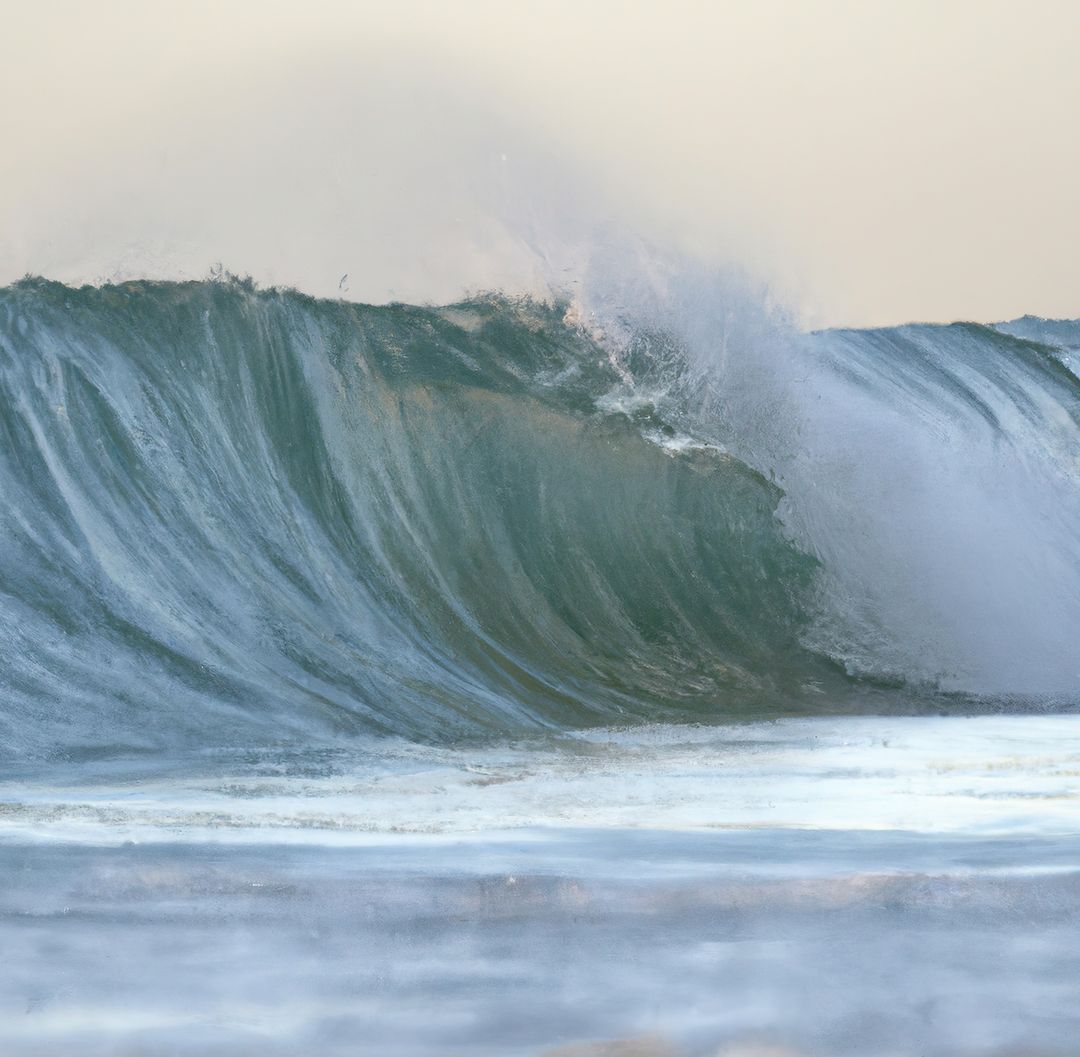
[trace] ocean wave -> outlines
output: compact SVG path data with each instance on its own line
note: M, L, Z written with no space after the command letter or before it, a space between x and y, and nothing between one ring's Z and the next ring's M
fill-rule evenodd
M1047 347L987 328L794 336L771 381L785 399L766 407L767 384L748 403L730 371L705 372L679 335L643 331L618 349L606 345L561 305L486 296L446 308L353 305L231 282L137 284L79 289L32 279L0 292L0 633L3 742L8 753L76 755L212 744L290 744L371 732L425 740L636 721L706 720L849 708L941 707L947 690L996 699L1027 690L1072 692L1067 678L1048 684L964 677L963 637L925 655L916 610L888 578L905 570L915 585L936 566L874 542L873 529L917 494L884 493L848 525L857 489L889 466L877 449L850 468L858 424L890 410L900 440L975 424L994 451L1009 445L1024 466L1046 462L1029 480L1056 489L1050 578L1035 585L1066 642L1079 629L1069 546L1076 541L1077 381ZM957 627L979 598L961 600ZM1041 490L1026 509L1045 515ZM963 451L982 452L981 433Z

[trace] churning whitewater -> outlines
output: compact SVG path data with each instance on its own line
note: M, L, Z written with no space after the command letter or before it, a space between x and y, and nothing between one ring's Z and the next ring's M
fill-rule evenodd
M833 710L968 709L1071 704L1080 689L1080 483L1080 385L1073 370L1080 325L1028 320L997 328L968 325L802 335L780 327L739 341L667 322L602 331L568 303L482 297L450 307L358 306L232 282L142 283L80 289L29 279L0 292L0 612L3 751L13 756L108 754L166 747L333 742L350 733L392 734L427 742L645 721L716 721Z

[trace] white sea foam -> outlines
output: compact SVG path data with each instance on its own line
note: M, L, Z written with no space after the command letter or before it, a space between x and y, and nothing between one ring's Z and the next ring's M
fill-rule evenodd
M684 433L677 432L668 434L660 430L650 430L643 434L644 438L662 448L670 454L674 455L689 451L711 451L720 454L727 454L727 449L722 445L701 440Z
M564 735L555 743L524 742L470 750L374 743L364 754L287 766L270 760L253 769L216 759L214 777L151 777L135 782L113 777L66 786L21 782L0 784L0 838L90 843L149 841L275 842L341 845L478 836L495 839L540 828L696 830L794 829L862 832L887 831L990 836L1080 834L1080 716L1002 717L811 718L721 727L657 727Z
M87 766L66 785L5 781L0 789L0 1051L20 1057L187 1051L234 1057L250 1054L405 1057L660 1054L669 1057L757 1052L769 1041L806 1053L935 1055L1065 1052L1077 1029L1075 924L1080 867L1080 716L973 718L812 718L721 727L609 729L468 750L380 742L355 755L220 754L192 759ZM591 1048L589 1039L649 1038L651 1049Z

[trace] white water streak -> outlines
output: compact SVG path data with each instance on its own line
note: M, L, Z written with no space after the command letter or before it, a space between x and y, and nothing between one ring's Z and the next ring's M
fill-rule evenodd
M719 727L654 727L631 731L606 730L565 737L554 743L525 742L481 749L430 749L393 742L374 743L363 755L336 760L332 767L287 768L268 760L256 769L216 758L214 777L107 778L67 786L10 782L0 785L0 838L107 844L126 842L265 842L346 845L464 836L496 837L539 827L694 830L784 828L1009 836L1060 835L1080 832L1080 716L958 718L819 718Z

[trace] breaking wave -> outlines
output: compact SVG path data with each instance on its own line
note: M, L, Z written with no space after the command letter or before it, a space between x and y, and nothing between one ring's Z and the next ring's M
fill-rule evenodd
M802 335L782 330L738 348L679 326L632 328L617 341L582 322L567 306L486 296L446 308L350 305L232 282L138 284L80 289L32 279L0 292L0 723L7 752L64 755L187 746L312 743L367 732L429 741L638 721L714 720L815 710L998 707L1005 701L1071 702L1080 684L1080 390L1062 340L971 325Z

